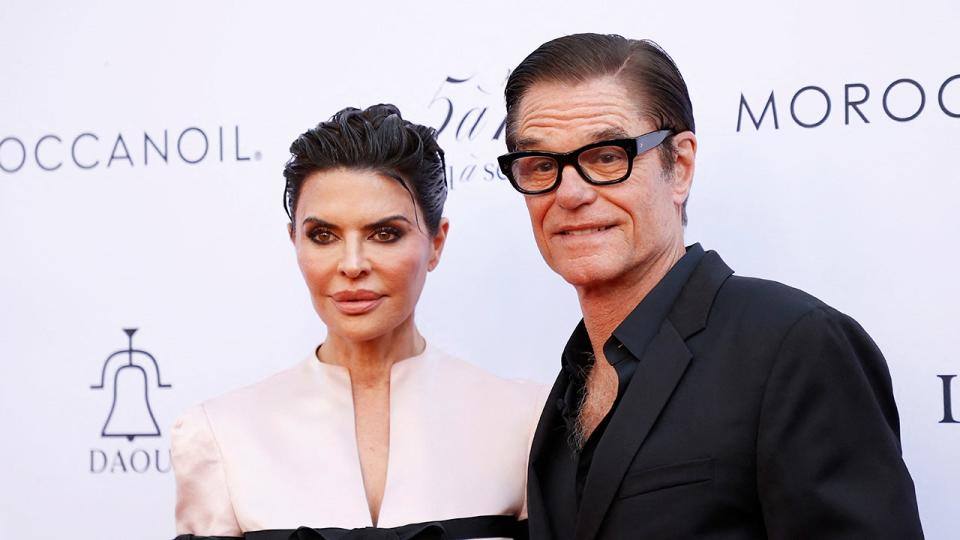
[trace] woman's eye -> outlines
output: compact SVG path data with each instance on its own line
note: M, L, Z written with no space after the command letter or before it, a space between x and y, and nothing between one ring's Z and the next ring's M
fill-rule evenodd
M393 242L397 240L401 237L401 233L397 230L393 228L382 228L375 231L372 238L378 242L387 243Z
M334 241L335 237L331 231L322 229L318 229L309 233L309 238L315 242L319 244L328 244Z

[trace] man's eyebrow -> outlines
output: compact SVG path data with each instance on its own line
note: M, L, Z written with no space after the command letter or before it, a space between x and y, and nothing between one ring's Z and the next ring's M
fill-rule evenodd
M591 137L591 142L597 142L606 140L630 138L630 135L623 129L619 127L611 127L594 132ZM515 145L516 151L524 151L530 149L535 149L542 146L542 140L530 137L526 137L517 140Z
M594 142L597 142L606 140L630 138L630 136L624 129L617 127L613 127L594 132L592 137Z
M531 148L536 148L541 145L541 141L538 139L530 137L527 137L516 140L515 147L516 151L524 151Z

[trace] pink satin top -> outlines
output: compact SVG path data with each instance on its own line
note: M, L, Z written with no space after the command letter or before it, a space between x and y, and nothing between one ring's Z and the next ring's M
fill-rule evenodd
M298 364L253 385L207 401L192 408L177 420L172 431L172 454L177 486L176 527L178 534L238 536L247 531L309 527L362 528L372 525L363 485L357 447L350 376L346 368L320 362L313 354ZM528 448L548 389L531 383L502 379L428 345L422 354L397 362L391 369L389 462L378 527L395 527L411 523L486 515L523 515Z

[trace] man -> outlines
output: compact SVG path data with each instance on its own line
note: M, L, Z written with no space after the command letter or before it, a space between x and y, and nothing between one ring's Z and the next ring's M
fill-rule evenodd
M531 539L644 539L717 538L730 539L922 539L913 483L901 457L898 417L885 360L864 330L853 320L805 293L774 282L736 276L715 252L684 244L685 205L693 178L697 146L692 109L684 81L672 60L655 43L584 33L542 44L513 71L507 84L507 144L511 153L500 158L501 167L515 188L524 193L538 247L549 266L577 289L583 316L562 354L562 367L542 415L532 446L527 482Z

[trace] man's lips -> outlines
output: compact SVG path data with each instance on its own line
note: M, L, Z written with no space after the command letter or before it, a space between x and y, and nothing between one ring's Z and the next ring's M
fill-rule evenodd
M342 291L329 295L335 307L341 312L348 315L358 315L366 313L376 308L382 301L384 295L368 290L357 290L353 291Z
M568 226L559 229L555 234L560 236L571 237L584 236L601 233L615 226L613 225L605 224L585 224L587 225Z

